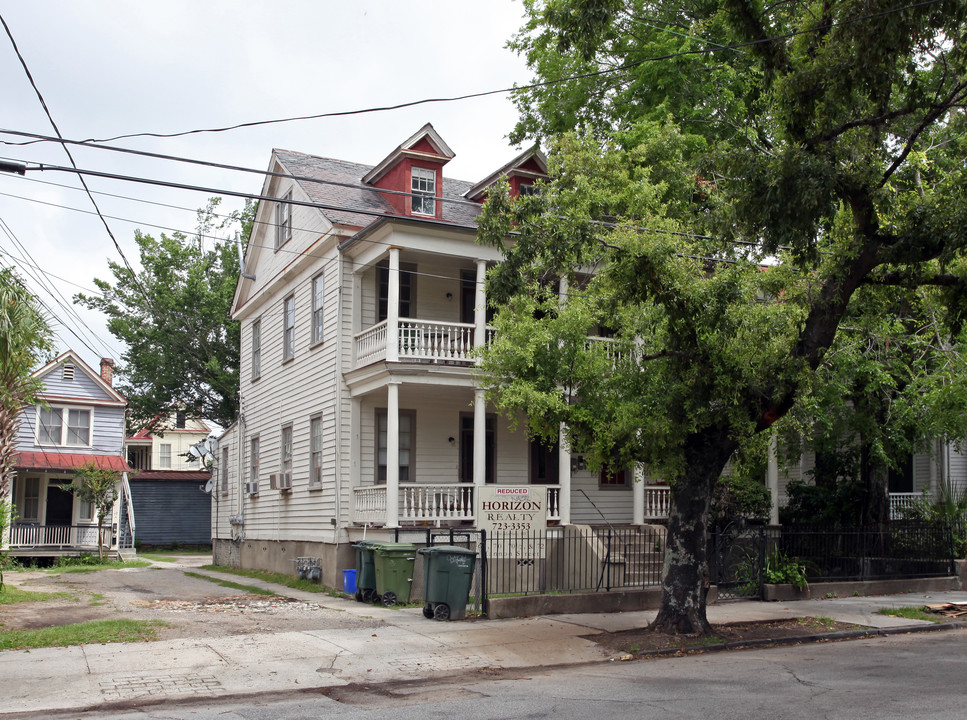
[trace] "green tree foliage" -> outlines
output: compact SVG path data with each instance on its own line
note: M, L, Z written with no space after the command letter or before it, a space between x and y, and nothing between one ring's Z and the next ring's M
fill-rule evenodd
M572 445L598 463L644 462L650 473L674 483L660 612L654 626L669 630L706 632L707 538L712 493L729 459L763 458L766 438L801 396L818 397L845 318L871 324L878 312L894 333L906 334L903 304L878 298L885 288L928 289L943 311L951 342L959 333L965 278L963 252L967 229L962 105L967 98L963 3L944 0L908 7L877 1L830 0L765 6L742 0L690 0L679 4L580 0L531 0L529 23L514 41L541 81L557 81L561 72L607 71L604 75L542 85L518 93L523 115L516 137L549 137L551 180L540 195L510 200L505 187L494 190L481 217L480 239L503 247L507 257L488 277L489 296L502 308L484 362L497 404L509 413L525 412L530 433L552 438L564 422ZM567 282L564 302L558 297L557 280ZM604 329L612 331L606 340L587 341Z
M76 494L82 501L91 503L95 510L98 522L98 548L99 558L104 558L104 539L103 532L104 522L111 510L118 497L117 486L121 476L119 472L99 467L94 461L74 469L75 475L73 481L66 489Z
M247 237L254 214L254 204L220 222L215 214L220 199L212 199L198 214L198 233L190 238L178 232L157 238L135 231L135 239L139 247L141 269L135 277L121 263L108 262L115 281L93 280L103 295L77 295L74 300L107 314L109 331L127 346L117 370L120 391L129 399L132 425L139 427L159 416L167 417L175 407L192 417L207 418L227 427L238 415L239 324L229 317L239 270L235 241L239 233ZM235 238L212 241L210 233L234 228Z
M14 511L9 497L16 451L16 438L23 407L34 402L40 386L32 374L50 350L52 336L47 320L36 299L26 288L16 273L8 268L0 268L0 546L12 521ZM0 587L2 587L2 569L0 569Z

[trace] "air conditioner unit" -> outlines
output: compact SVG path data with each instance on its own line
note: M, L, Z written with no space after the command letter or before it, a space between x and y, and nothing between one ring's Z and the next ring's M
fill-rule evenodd
M269 485L270 489L275 490L279 489L278 478L278 474L270 474L269 479Z
M259 484L257 480L252 482L247 482L245 485L245 492L249 495L259 495Z
M278 482L278 489L282 491L291 491L292 485L292 480L291 473L285 473L279 475Z

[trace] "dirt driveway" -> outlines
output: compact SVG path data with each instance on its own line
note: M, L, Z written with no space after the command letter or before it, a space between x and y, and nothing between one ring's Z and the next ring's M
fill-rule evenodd
M193 568L210 562L210 556L180 556L175 563L155 562L150 567L80 573L50 574L40 570L5 573L4 581L25 590L66 593L65 597L42 602L28 602L0 606L0 630L31 629L102 619L162 620L166 625L158 628L159 639L247 634L261 632L312 630L332 628L349 629L378 627L378 621L363 619L311 602L298 601L279 596L250 595L184 574ZM246 585L247 578L225 574L224 579ZM322 604L328 596L320 594Z

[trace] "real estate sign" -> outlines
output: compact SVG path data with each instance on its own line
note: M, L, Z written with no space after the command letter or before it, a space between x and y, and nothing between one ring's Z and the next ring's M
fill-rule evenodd
M512 558L540 558L544 557L547 521L547 488L542 486L509 486L488 485L475 487L477 528L487 530L488 548L491 557Z

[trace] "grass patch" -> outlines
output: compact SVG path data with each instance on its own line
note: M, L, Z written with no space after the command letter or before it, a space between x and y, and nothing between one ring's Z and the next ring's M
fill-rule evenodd
M177 558L173 555L171 556L159 553L139 553L138 555L139 559L164 562L176 562Z
M24 602L39 602L48 601L54 599L71 598L74 594L67 592L40 592L24 590L14 586L8 585L4 585L3 589L0 593L0 605L6 605Z
M921 607L899 607L895 608L881 608L876 612L883 615L908 619L926 621L936 623L940 622L940 618L936 615L928 612Z
M334 597L345 597L345 593L314 582L285 574L261 570L247 570L215 565L205 565L203 569L258 579L291 588L316 593L324 593Z
M247 593L268 596L275 596L276 593L262 588L209 577L209 576L189 571L184 573L188 577L196 578L206 580L222 587L239 590Z
M139 621L119 619L88 622L30 630L0 631L0 650L81 645L122 642L133 642L152 641L157 639L157 628L167 625L160 621Z
M817 617L798 618L796 621L806 629L815 630L819 630L829 632L836 628L836 621L831 618L823 616L819 616Z
M108 570L149 567L151 562L140 560L134 560L132 561L110 561L99 564L76 564L78 565L67 564L53 567L46 570L47 574L76 573L87 573Z

